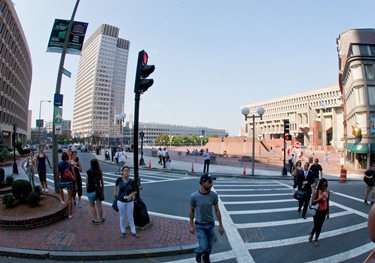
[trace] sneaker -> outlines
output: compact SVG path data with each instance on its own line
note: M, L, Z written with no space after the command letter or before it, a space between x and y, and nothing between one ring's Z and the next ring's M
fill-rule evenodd
M211 263L210 258L209 260L209 255L205 254L204 253L203 258L204 263Z
M46 194L47 193L49 192L47 187L45 190Z
M133 233L133 236L137 238L140 238L140 235L136 234L138 233Z
M196 258L196 262L200 263L202 259L202 254L201 253L197 253Z
M127 235L124 233L123 233L121 234L121 238L123 238Z
M60 202L64 205L65 205L65 202L63 201Z
M81 208L82 206L82 205L79 201L78 203L78 207Z
M364 200L364 204L368 205L366 204L368 204L367 200Z
M73 218L72 217L72 215L69 215L69 219Z

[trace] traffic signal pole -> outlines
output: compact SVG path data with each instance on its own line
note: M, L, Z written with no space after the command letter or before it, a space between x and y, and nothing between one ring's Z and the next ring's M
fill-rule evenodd
M76 0L76 2L69 24L66 34L61 56L58 72L57 77L56 87L55 94L60 94L63 70L64 62L69 40L69 36L71 31L74 19L80 0ZM53 109L53 120L52 143L52 159L53 165L54 183L55 193L59 193L60 191L59 185L58 182L59 182L57 165L58 163L58 139L56 134L55 133L55 117L56 109L55 111L56 106L54 106Z

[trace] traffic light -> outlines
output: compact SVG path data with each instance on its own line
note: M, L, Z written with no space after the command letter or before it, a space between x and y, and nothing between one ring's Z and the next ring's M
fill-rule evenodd
M152 86L154 82L153 79L147 79L147 78L150 74L154 72L156 66L152 65L148 65L148 54L143 50L139 52L138 59L136 74L135 84L134 93L139 93L141 94L145 92L148 88Z
M286 141L291 141L292 139L292 135L288 134L286 135L284 136L286 137L284 137Z
M284 135L289 134L290 130L290 124L289 120L284 120Z

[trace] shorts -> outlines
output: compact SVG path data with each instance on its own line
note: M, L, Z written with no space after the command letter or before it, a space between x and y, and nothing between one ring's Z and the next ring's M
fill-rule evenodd
M123 167L123 163L125 162L122 161L120 163L119 161L117 165L119 166L117 167L121 167L119 168Z
M38 172L39 180L42 182L46 182L46 169L44 168L40 168L39 170L38 168Z
M71 191L73 190L73 186L74 186L73 182L59 182L59 185L61 189L68 189L66 190Z
M97 199L96 192L96 191L89 193L87 193L87 195L88 199L90 203L94 203Z

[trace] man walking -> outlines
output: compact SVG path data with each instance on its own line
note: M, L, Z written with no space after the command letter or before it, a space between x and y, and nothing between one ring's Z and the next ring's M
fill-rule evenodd
M316 157L315 162L312 166L311 164L310 171L312 171L313 172L315 180L314 187L316 187L320 179L323 178L322 167L319 163L319 158L318 160ZM320 178L319 176L320 173Z
M300 213L303 206L302 214L302 218L306 219L306 214L312 192L311 186L314 182L314 177L313 173L309 169L309 164L307 161L304 165L303 170L299 170L297 173L297 180L298 190L302 190L306 192L305 197L301 200L299 200L298 213Z
M162 165L162 150L160 146L157 152L157 155L159 159L158 164Z
M209 263L210 261L209 257L213 246L215 231L214 233L215 223L213 213L213 208L215 209L215 213L219 224L219 231L220 235L223 235L224 229L218 204L218 195L214 192L210 191L213 185L213 182L216 178L207 173L206 173L201 176L200 181L201 186L200 190L195 192L191 195L190 206L190 231L192 234L196 234L199 242L199 247L194 251L197 253L196 257L196 261L200 263L203 257L204 263Z
M209 173L209 169L211 154L208 150L208 148L205 149L207 150L203 153L204 161L204 166L203 173Z
M375 186L374 188L375 178L375 164L373 163L369 169L365 172L364 177L364 181L366 184L364 200L365 205L366 204L368 204L367 199L369 194L371 193L371 197L370 201L372 206L374 204Z

